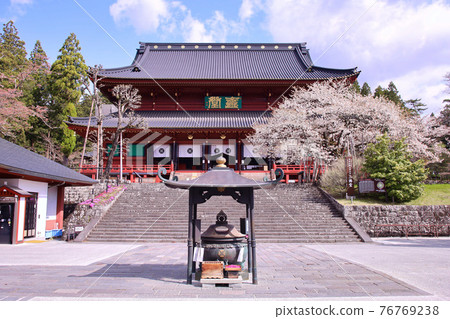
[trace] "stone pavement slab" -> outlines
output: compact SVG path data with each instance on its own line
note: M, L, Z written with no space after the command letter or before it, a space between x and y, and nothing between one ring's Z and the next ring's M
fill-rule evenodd
M335 257L342 258L356 264L362 265L389 275L446 300L450 300L450 237L432 238L410 237L408 238L384 238L374 239L374 244L333 244L311 245L305 246L320 252Z
M21 246L0 246L0 254L2 262L0 268L0 299L14 299L49 300L63 298L72 300L101 299L152 299L156 298L171 299L249 298L253 299L270 298L294 299L303 298L430 298L429 294L400 280L362 265L298 244L260 244L257 248L257 260L259 285L244 283L238 287L201 287L197 282L193 285L186 285L186 262L187 248L185 243L156 243L137 245L113 244L69 244L62 242L55 242L50 244L34 244L32 251ZM39 260L52 260L54 252L69 257L65 263L60 255L55 264L39 262L35 265L23 263L26 257L23 253L31 253L35 255L42 254ZM17 257L22 260L22 264L13 259ZM372 246L362 243L367 248ZM74 253L77 258L70 258Z
M117 255L139 246L140 245L121 244L86 244L80 245L76 243L53 240L49 240L41 243L25 243L18 245L0 245L0 266L27 265L31 265L52 266L56 265L67 266L81 266L88 265L106 258Z

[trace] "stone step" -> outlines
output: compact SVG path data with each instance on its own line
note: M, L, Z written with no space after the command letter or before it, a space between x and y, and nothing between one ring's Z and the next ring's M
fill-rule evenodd
M113 228L97 228L93 230L91 234L120 234L124 233L129 234L141 234L145 232L150 233L159 233L163 230L168 229L161 227L157 228L153 228L142 229L138 229L134 228L129 230L125 229ZM326 229L318 227L301 227L303 228L297 227L298 228L287 229L283 229L290 232L284 236L299 233L310 233L319 234L340 233L347 234L350 229L348 228L340 228ZM277 234L277 236L282 236L284 233L278 230L266 229L255 230L256 233L267 235L273 234ZM171 233L187 232L187 227L182 228L173 228Z
M174 235L172 234L166 236L155 233L147 233L143 234L118 234L114 235L100 234L96 235L94 238L101 239L101 238L105 239L122 238L130 238L153 239L158 238L162 239L167 238L171 239L176 238L183 240L187 240L187 233L183 234L182 233ZM308 239L314 238L318 239L335 238L354 238L355 236L340 233L336 234L319 234L301 233L296 234ZM258 233L256 233L255 237L257 241L264 239L291 239L295 238L291 236L284 236L268 235L263 237L258 235Z
M260 229L273 229L282 230L287 229L308 228L312 228L325 229L329 228L338 229L336 228L350 229L349 226L344 224L335 222L333 223L291 223L281 223L277 224L271 223L261 223L255 222L255 228ZM167 223L159 222L150 222L146 224L133 225L133 227L129 227L129 229L145 229L151 228L160 229L167 229ZM102 223L95 229L128 229L123 223ZM186 230L188 226L187 221L184 223L171 223L170 225L172 229L186 228ZM206 230L207 227L213 223L202 223L202 229ZM234 225L238 228L241 226L236 223L229 223ZM334 226L332 227L326 227L328 226Z
M309 186L303 186L279 185L274 189L267 192L260 191L255 193L254 219L256 238L258 242L306 242L311 243L353 241L361 240L316 188ZM159 184L132 184L116 202L88 236L88 241L110 241L131 242L135 241L168 242L185 242L187 237L188 199L187 192L168 188ZM202 221L202 231L215 222L215 216L222 207L227 214L229 222L239 228L239 219L246 215L245 206L234 201L227 197L213 197L205 203L197 206L198 216Z

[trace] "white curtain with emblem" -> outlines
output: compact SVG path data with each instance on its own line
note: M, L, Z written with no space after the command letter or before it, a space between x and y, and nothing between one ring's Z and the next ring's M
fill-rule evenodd
M211 149L210 154L213 155L225 154L231 156L236 156L236 144L230 144L228 145L224 144L222 145L211 145Z
M178 156L181 157L185 158L198 157L202 157L201 148L202 145L198 144L188 144L186 145L179 145L179 152Z
M259 154L254 151L254 149L253 145L248 144L244 144L244 158L247 157L262 157Z
M153 156L156 158L164 158L169 157L171 156L171 152L170 145L159 145L155 144L154 146L153 144Z

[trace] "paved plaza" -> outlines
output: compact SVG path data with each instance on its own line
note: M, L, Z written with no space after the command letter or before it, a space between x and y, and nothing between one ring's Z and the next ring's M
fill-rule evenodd
M72 243L53 241L0 246L0 300L71 300L110 299L116 300L143 299L185 299L238 298L257 299L264 298L288 300L292 299L349 300L450 300L450 238L426 238L400 239L390 238L368 243L305 245L299 244L270 244L262 243L257 245L258 286L247 283L230 287L202 286L195 281L193 285L186 285L186 244L180 243L125 244L113 243Z

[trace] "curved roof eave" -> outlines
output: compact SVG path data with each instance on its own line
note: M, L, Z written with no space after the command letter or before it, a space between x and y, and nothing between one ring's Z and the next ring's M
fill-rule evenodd
M337 77L330 77L326 78L322 77L314 78L289 78L283 79L265 78L257 79L235 78L229 78L225 79L215 78L150 78L152 77L147 78L117 77L104 77L110 79L124 80L145 81L175 81L179 80L186 81L221 81L219 80L228 81L262 81L260 82L267 81L278 82L301 81L310 81L331 80L342 79L352 77L356 75L359 75L361 71L358 71L351 74L348 74ZM342 69L335 69L341 71L346 71L346 69L340 70ZM353 69L347 69L350 70L355 70Z

